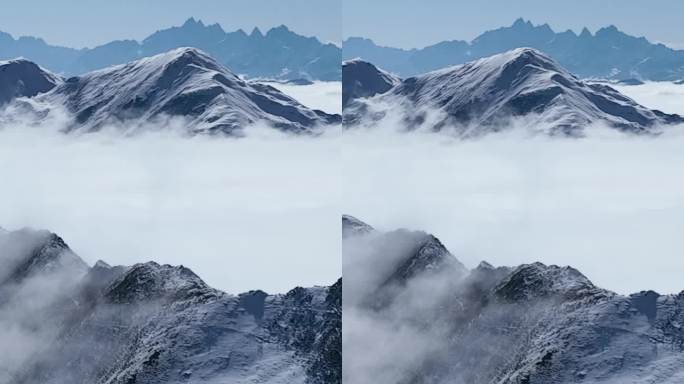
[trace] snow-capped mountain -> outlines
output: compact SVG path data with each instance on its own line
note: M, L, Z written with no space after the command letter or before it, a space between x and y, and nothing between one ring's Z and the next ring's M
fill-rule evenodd
M62 79L58 76L25 59L16 59L7 61L0 61L0 106L9 102L18 97L31 97L41 93L47 92L62 82Z
M23 230L0 233L0 338L7 358L0 359L0 384L69 383L341 383L341 280L329 287L296 288L286 294L270 295L261 291L253 291L234 296L209 287L188 268L147 262L130 266L111 266L101 261L89 268L57 235L44 231Z
M283 25L271 29L263 33L256 27L250 34L242 30L227 32L218 24L205 25L201 20L190 18L182 25L157 31L140 42L133 40L117 40L92 48L77 49L50 45L40 38L22 36L16 39L7 33L0 32L0 59L7 59L22 56L64 76L73 76L169 51L180 47L191 46L207 52L219 62L239 74L252 78L301 79L339 81L341 77L340 64L341 58L341 48L331 43L323 43L315 37L306 37L293 32Z
M345 122L356 123L370 110L374 110L373 118L382 114L382 108L399 106L408 126L428 123L433 130L452 128L464 136L476 136L509 128L512 118L524 118L527 125L552 134L579 136L584 135L584 129L593 124L601 124L632 133L657 133L665 125L684 122L684 118L644 107L605 84L587 83L574 76L545 54L530 48L520 48L505 53L406 79L383 94L367 100L358 100L345 108ZM428 112L438 112L428 120Z
M194 48L180 48L162 54L67 79L48 92L27 100L18 99L43 115L48 110L62 106L75 117L70 130L96 131L106 125L121 125L124 121L127 128L154 123L163 123L166 117L180 117L184 120L182 125L190 133L214 133L239 134L240 129L254 123L261 122L282 130L296 133L310 132L320 126L340 122L340 116L309 109L271 86L241 79L206 54Z
M345 291L343 310L345 360L343 370L344 379L356 383L495 383L499 384L598 383L680 383L684 375L684 334L680 328L684 317L684 294L664 295L648 291L625 296L597 287L576 269L538 263L496 268L485 262L471 270L452 267L459 262L442 246L433 241L440 257L434 260L451 259L447 262L415 263L416 271L406 278L394 281L390 291L384 282L400 273L406 262L422 260L420 243L432 237L424 233L404 230L381 232L377 230L347 237L343 240L344 274L348 287L362 287ZM392 346L388 349L377 345L384 342ZM373 265L373 273L366 268Z
M343 77L343 108L350 101L355 99L368 97L387 92L391 88L400 82L399 78L391 74L376 67L372 64L359 59L343 61L342 67Z
M423 48L406 50L398 48L378 46L372 40L352 36L343 42L343 59L352 59L358 57L405 77L412 76L445 67L464 63L522 47L531 47L547 53L571 72L582 78L593 78L623 80L633 79L659 81L672 81L684 79L684 50L674 50L662 44L649 42L646 38L630 36L612 25L600 29L592 34L586 27L578 34L570 30L559 32L554 32L548 24L536 25L521 18L515 21L512 25L485 32L470 42L458 40L443 41Z

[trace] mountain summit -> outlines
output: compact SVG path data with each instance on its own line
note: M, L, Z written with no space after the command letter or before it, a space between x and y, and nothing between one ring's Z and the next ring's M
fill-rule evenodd
M586 128L598 123L630 133L657 133L667 124L684 123L684 118L643 107L607 85L587 83L575 77L548 56L532 48L519 48L504 53L406 79L385 93L367 100L358 100L356 104L345 110L345 120L353 123L361 119L360 115L366 113L365 104L400 105L408 124L422 124L427 121L425 109L432 109L439 112L439 119L430 123L432 129L456 129L462 136L476 136L509 128L513 122L510 118L524 118L530 126L548 133L582 137Z
M21 58L7 61L0 61L0 106L9 102L18 97L31 97L41 93L47 92L63 81L60 77L40 67L34 63L25 59Z
M95 131L106 125L118 126L125 122L126 127L164 122L165 117L178 117L184 119L183 126L189 133L211 133L240 134L240 129L252 124L261 122L285 131L298 133L311 132L318 126L340 122L340 116L309 109L271 86L243 80L202 51L194 48L179 48L165 53L67 79L49 91L24 102L35 108L51 108L64 106L74 117L74 123L69 129L76 130Z

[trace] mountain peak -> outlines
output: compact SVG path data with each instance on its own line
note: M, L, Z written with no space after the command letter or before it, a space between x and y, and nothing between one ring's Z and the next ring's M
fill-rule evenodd
M520 28L533 27L533 24L528 20L523 19L525 18L520 17L519 18L515 20L513 24L510 26L513 28Z
M106 295L115 303L130 303L150 300L167 299L172 301L187 299L194 297L203 297L214 292L200 278L189 269L182 266L161 265L154 262L146 262L132 266L110 286Z
M350 215L342 215L342 236L345 237L367 234L376 230L373 227L354 217Z
M66 271L78 274L84 273L88 268L85 262L72 251L62 238L51 232L43 230L35 230L26 228L16 231L0 233L0 256L6 269L0 276L0 284L2 279L8 278L13 281L18 282L26 278L37 274Z
M343 106L346 106L353 99L369 97L386 92L400 82L399 78L359 58L344 61L342 66L343 76Z
M258 27L254 27L250 34L250 37L263 37L263 35L261 31Z
M183 27L192 27L196 26L200 27L204 27L204 23L201 20L197 19L197 20L193 17L191 17L187 19L182 26Z
M584 38L584 39L593 37L592 33L589 31L587 27L584 27L579 35L580 38Z
M8 102L18 97L32 97L40 93L47 92L63 81L60 77L42 68L33 62L23 58L17 58L6 61L0 61L0 105Z
M548 266L539 262L521 265L517 268L494 289L496 295L507 300L527 300L534 297L560 296L569 299L581 298L589 294L597 293L601 291L592 284L590 280L577 270L569 266L561 267L554 265Z
M288 27L283 24L280 25L272 28L267 32L266 36L273 35L279 35L290 34L292 33Z

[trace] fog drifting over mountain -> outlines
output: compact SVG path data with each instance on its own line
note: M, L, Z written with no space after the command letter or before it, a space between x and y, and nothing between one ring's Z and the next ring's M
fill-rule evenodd
M542 135L531 137L523 125L511 131L489 135L481 139L463 141L430 132L397 133L401 125L390 116L374 129L354 131L343 138L343 173L344 211L364 218L382 229L401 227L420 228L438 236L453 253L471 269L483 259L495 265L513 265L538 261L549 264L570 265L582 271L599 286L622 293L651 289L664 293L680 292L684 287L678 272L684 265L681 256L684 245L679 229L684 223L684 127L672 127L660 137L627 136L601 127L591 127L585 139L550 138ZM671 107L684 99L684 86L648 83L619 89L644 105L671 113L679 112Z
M54 120L51 126L7 126L0 130L0 166L3 182L0 191L0 226L10 230L23 227L46 228L61 235L91 265L99 258L113 264L131 264L152 260L162 263L188 266L212 286L233 293L259 289L272 293L285 292L295 286L330 285L341 273L339 238L339 129L330 127L330 133L321 137L290 137L269 128L255 126L246 129L247 137L241 139L201 136L190 138L172 133L149 133L128 137L109 132L80 135L65 135L56 131L62 124ZM339 102L340 95L328 95Z
M310 85L306 86L278 83L268 83L284 93L310 108L315 109L319 109L325 112L333 114L342 114L342 104L341 100L342 96L341 86L341 82L324 82L320 81Z

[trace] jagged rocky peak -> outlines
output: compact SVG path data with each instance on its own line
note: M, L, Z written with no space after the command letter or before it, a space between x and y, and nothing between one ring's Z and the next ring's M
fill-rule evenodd
M318 127L341 122L340 116L309 109L276 89L266 85L244 81L204 52L195 48L183 47L165 53L71 78L51 91L35 98L47 105L64 105L75 116L73 130L96 131L108 125L128 130L147 127L168 126L167 119L174 117L182 120L181 125L189 134L206 133L241 134L242 130L253 124L262 123L283 130L296 133L314 132Z
M9 280L16 282L40 274L65 272L77 275L84 274L88 268L87 264L69 248L62 238L51 232L43 230L35 230L26 228L21 230L0 232L0 258L4 268L0 274L0 284Z
M384 93L396 85L400 82L400 78L385 71L366 61L359 59L354 59L343 62L342 70L343 92L343 106L345 106L351 101L355 99L369 97Z
M547 266L539 262L524 264L514 269L494 290L494 295L506 300L519 301L556 296L566 299L577 299L604 292L595 286L592 282L576 269L568 266L561 267L554 265Z
M49 91L63 81L60 77L42 68L36 64L24 58L19 58L14 60L4 61L0 61L0 106L7 103L16 98L21 97L30 97Z
M66 275L69 284L51 278L8 282L0 275L0 313L9 328L29 331L39 337L39 343L22 343L25 351L18 364L0 364L0 378L12 377L11 383L138 383L237 382L329 384L341 382L341 281L331 287L297 288L285 295L269 295L262 291L252 291L236 297L211 288L188 268L147 262L128 267L111 265L99 260L87 273ZM0 273L4 273L9 256L19 254L36 266L67 252L69 248L62 239L47 231L20 230L12 232L0 231Z
M168 300L172 302L196 298L200 299L212 296L216 296L218 292L209 287L205 282L189 269L183 266L160 265L154 262L147 262L134 265L129 268L109 286L105 296L115 303L137 303L156 300Z
M432 235L427 234L423 236L418 237L415 250L411 253L410 257L403 261L396 270L391 279L402 281L407 281L422 274L428 273L441 273L447 271L458 277L462 277L468 272L465 266L449 252L439 239Z
M345 237L368 234L375 231L373 227L358 219L350 215L342 215L342 236Z
M585 136L585 130L598 126L606 126L630 133L647 134L658 134L668 125L684 122L684 118L644 107L607 85L587 83L575 77L548 56L532 48L519 48L510 51L457 66L449 67L405 80L385 94L377 96L366 102L386 101L401 105L406 116L405 120L409 127L426 123L434 130L449 129L465 137L478 136L523 125L532 131L554 135ZM345 112L345 121L362 121L363 116L353 115L365 113L366 108L354 108ZM440 112L438 119L427 119L425 109L432 109ZM366 117L374 119L377 112Z

